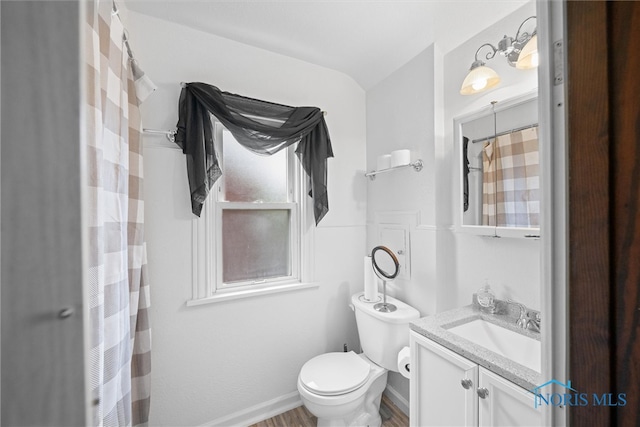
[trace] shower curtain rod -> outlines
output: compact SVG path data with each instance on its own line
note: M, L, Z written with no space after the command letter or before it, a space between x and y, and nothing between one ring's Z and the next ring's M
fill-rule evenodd
M492 136L489 136L472 140L472 143L475 143L485 141L500 136L519 131L528 129L533 128L538 126L538 123L528 125L506 131L498 133Z
M175 143L175 137L178 131L174 130L157 130L155 129L143 128L143 133L146 134L161 135L165 135L170 142Z

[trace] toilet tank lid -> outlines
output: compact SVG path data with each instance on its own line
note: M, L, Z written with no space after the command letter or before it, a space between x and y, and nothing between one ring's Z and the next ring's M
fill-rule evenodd
M374 305L382 301L382 296L379 301L369 302L364 299L364 293L357 293L352 296L351 300L354 308L389 323L407 323L420 318L420 314L417 309L393 297L387 296L387 302L396 306L398 310L391 312L381 312L374 309Z

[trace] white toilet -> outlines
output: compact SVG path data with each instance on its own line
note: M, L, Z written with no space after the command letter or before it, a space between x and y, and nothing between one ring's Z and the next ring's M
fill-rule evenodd
M314 357L303 366L299 375L297 387L303 403L308 410L318 418L318 426L381 426L381 419L379 409L382 393L386 386L388 369L397 372L397 356L401 349L409 343L409 322L419 318L419 312L414 308L394 298L387 297L387 302L396 306L397 310L390 312L382 312L374 309L374 303L364 300L363 292L352 296L351 301L356 317L358 332L363 353L345 352L327 353Z

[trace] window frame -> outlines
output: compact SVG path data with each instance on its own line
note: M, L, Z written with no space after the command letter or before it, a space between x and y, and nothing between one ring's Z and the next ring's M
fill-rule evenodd
M314 287L319 286L314 281L314 271L312 251L314 246L315 226L311 198L307 196L308 190L302 166L294 152L295 144L288 148L287 174L288 180L288 202L231 202L219 200L225 185L224 173L215 183L203 206L201 216L192 219L192 298L186 302L188 306L217 302ZM215 236L222 236L222 211L226 209L260 210L287 208L291 213L290 241L291 261L291 276L229 283L225 284L222 279L222 239ZM218 154L225 148L222 145L224 126L214 118L214 145ZM222 161L222 155L219 154L219 161Z

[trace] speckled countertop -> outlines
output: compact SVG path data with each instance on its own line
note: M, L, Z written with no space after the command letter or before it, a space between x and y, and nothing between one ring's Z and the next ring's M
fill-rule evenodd
M485 312L476 304L466 306L419 319L410 324L411 330L426 337L476 363L528 390L534 389L540 382L540 373L528 368L448 331L448 329L477 319L481 319L535 339L540 341L540 333L518 328L515 322L518 316L503 306L496 315Z

